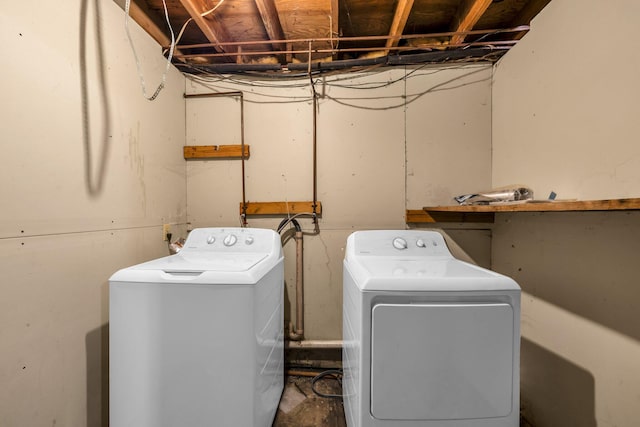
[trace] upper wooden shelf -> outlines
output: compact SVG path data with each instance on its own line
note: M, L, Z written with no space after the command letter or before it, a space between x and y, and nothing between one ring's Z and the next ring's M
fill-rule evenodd
M501 212L566 212L601 211L640 210L640 198L629 198L627 199L593 200L583 201L542 201L503 203L488 205L469 205L447 206L424 207L422 211L408 210L406 219L408 223L432 222L493 222L493 214Z
M500 203L488 205L470 205L448 206L424 207L423 210L429 212L532 212L559 211L599 211L622 210L636 210L640 209L640 198L630 198L628 199L594 200L584 201L537 201L518 203Z

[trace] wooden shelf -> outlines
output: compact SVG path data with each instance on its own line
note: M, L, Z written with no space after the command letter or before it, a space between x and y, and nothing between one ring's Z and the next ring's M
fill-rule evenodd
M592 200L586 201L535 201L519 203L501 203L489 205L469 205L447 206L424 207L422 211L418 210L406 210L406 223L460 222L493 222L494 213L509 212L572 212L640 210L640 198L629 198L627 199Z
M295 201L291 202L246 202L246 215L283 215L305 213L309 213L313 212L313 201ZM320 201L316 201L316 215L322 215L322 205ZM239 205L241 215L243 212L242 201Z
M184 159L212 159L235 158L242 158L242 145L206 145L202 146L184 146ZM244 158L247 159L250 154L249 145L244 145Z

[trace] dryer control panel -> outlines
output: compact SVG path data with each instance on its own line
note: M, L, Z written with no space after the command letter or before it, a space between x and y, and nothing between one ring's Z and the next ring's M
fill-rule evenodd
M378 230L376 231L354 232L352 244L348 246L354 256L379 256L402 257L447 256L451 257L451 254L441 234L433 231L411 230Z

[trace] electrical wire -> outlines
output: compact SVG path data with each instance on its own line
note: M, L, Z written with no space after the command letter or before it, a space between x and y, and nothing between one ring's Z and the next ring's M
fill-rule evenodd
M372 73L375 72L379 65L372 66L350 71L346 76L343 70L334 73L338 76L330 80L323 82L324 86L349 89L378 89L388 87L400 82L408 78L424 77L426 75L436 74L447 70L463 68L467 63L456 63L449 66L440 66L436 69L425 72L424 69L434 64L422 64L406 74L394 80L367 82L358 83L357 80L371 77ZM186 77L191 80L200 83L204 85L222 82L226 82L252 88L267 88L272 89L279 88L286 89L308 87L308 73L301 73L295 76L281 77L269 77L269 78L289 82L286 84L259 81L252 78L251 80L243 80L242 76L236 77L206 71L198 75L194 74L187 74ZM333 75L329 72L319 72L313 76L327 76ZM266 78L267 75L261 74L258 78ZM263 95L270 97L278 97L275 95ZM350 80L350 84L342 83ZM261 94L258 92L252 92L250 93ZM292 98L284 96L282 98Z
M171 36L171 43L165 69L162 75L161 80L153 94L150 97L147 93L146 86L143 74L141 70L140 62L129 29L130 7L131 0L126 0L125 5L125 30L134 56L137 69L143 94L143 95L147 100L151 101L155 100L166 84L166 79L171 63L176 43L174 33L169 18L166 1L162 0L165 18L168 25Z
M225 82L231 85L250 87L246 94L245 102L256 104L284 104L307 103L313 100L314 94L301 96L282 95L271 93L266 93L255 89L294 89L311 86L312 92L317 81L317 74L310 77L306 72L303 79L299 78L292 82L249 82L239 78L231 78L214 73L203 75L188 75L187 77L194 82L212 90L238 90L218 83ZM364 96L337 96L326 93L314 95L320 99L327 99L348 107L369 110L381 111L402 108L428 94L440 91L453 89L486 80L481 79L470 82L464 81L456 85L451 84L456 81L481 71L477 70L440 83L420 92L411 94L402 93L397 95L368 97ZM405 76L390 80L369 82L358 82L359 79L371 77L371 68L348 76L343 76L321 83L326 86L341 89L369 89L373 90L388 87L407 80L435 74L454 69L464 69L469 63L458 62L450 65L431 70L424 69L432 64L423 64L407 72ZM394 100L398 100L381 106L371 106L369 101Z
M381 111L399 108L403 108L430 93L453 89L488 80L487 78L466 82L452 86L450 84L455 81L479 72L483 70L477 70L435 85L420 93L398 96L355 98L341 98L333 97L329 95L325 95L325 97L341 105L359 109L374 111ZM404 99L399 103L378 107L359 105L347 101L368 101L388 99L396 99L400 98Z
M331 376L340 384L340 387L342 387L342 381L343 373L341 370L333 369L331 370L327 370L317 375L312 379L311 384L311 388L313 392L317 395L321 397L328 398L336 398L341 399L343 394L329 394L320 392L315 388L315 384L326 377Z
M189 18L183 25L179 33L175 43L177 45L182 37L185 30L188 24L193 21L193 18ZM220 0L213 8L200 14L201 17L204 17L208 15L213 13L216 10L223 4L225 0Z

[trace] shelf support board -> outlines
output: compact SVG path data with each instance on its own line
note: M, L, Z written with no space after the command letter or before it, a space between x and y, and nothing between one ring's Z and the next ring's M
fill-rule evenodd
M184 159L208 159L235 158L239 159L242 158L242 145L238 144L239 145L214 145L192 146L184 146ZM250 155L249 145L244 144L244 158L247 159Z
M245 204L247 216L252 215L282 215L308 213L313 213L313 201L290 201L288 202L248 202ZM315 210L316 214L320 216L322 213L322 205L320 201L317 201ZM239 207L241 216L243 213L243 204L240 202Z

